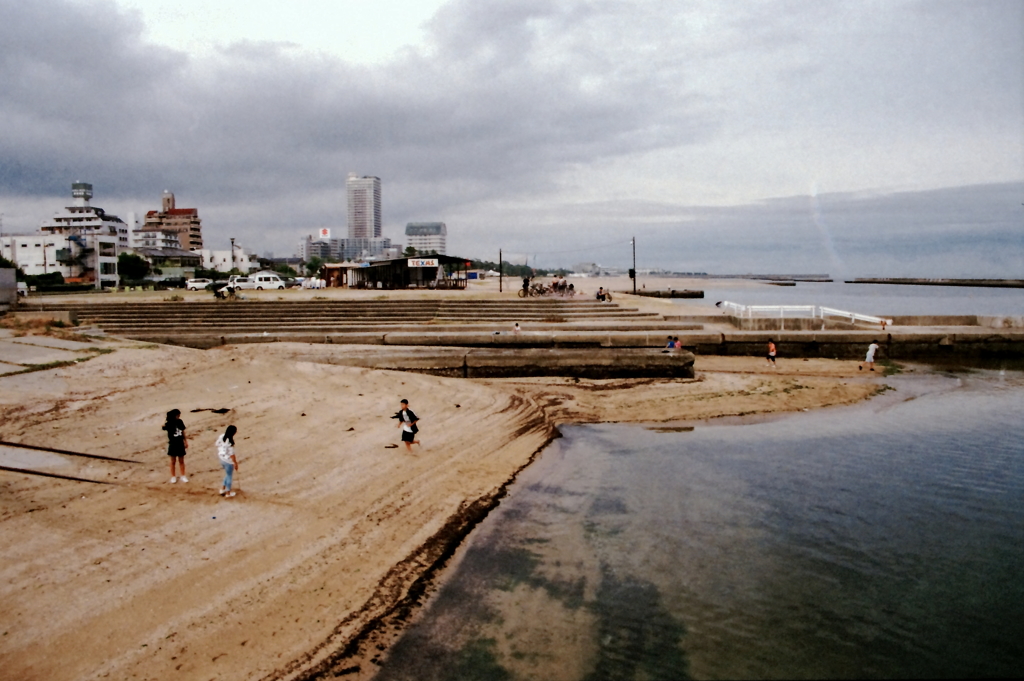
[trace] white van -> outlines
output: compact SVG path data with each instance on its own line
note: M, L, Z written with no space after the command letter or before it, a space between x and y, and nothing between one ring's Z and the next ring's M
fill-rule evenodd
M277 273L264 271L251 274L248 276L241 276L235 275L230 277L227 286L237 290L244 289L254 289L258 290L269 289L285 289L285 282Z

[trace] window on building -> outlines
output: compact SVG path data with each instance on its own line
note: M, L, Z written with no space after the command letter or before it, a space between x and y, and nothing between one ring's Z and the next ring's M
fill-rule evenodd
M116 255L115 244L107 242L102 242L99 244L100 248L100 257L115 257Z
M104 262L100 264L101 270L101 274L117 274L117 268L115 263Z

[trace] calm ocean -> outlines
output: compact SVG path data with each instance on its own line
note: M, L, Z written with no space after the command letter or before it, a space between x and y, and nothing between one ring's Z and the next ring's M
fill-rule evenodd
M1024 289L1011 289L873 284L815 283L798 282L794 287L782 287L768 284L754 285L744 282L743 286L731 286L710 280L707 287L701 286L705 293L704 301L684 300L686 304L701 303L712 307L715 302L725 300L745 305L811 305L826 306L848 311L880 316L911 315L995 315L1024 316Z
M1020 677L1024 669L1024 376L1013 372L977 372L887 378L894 390L864 404L736 424L697 423L673 426L603 425L571 427L524 472L498 508L473 533L452 563L444 581L385 661L379 680L488 679L598 680L605 679L916 677Z

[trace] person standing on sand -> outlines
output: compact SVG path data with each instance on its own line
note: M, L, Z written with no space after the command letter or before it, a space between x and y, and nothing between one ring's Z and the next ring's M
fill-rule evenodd
M868 365L870 371L875 371L874 364L874 360L875 354L879 347L877 344L877 340L872 340L867 352L864 364ZM863 365L859 365L857 369L861 370L863 369Z
M231 490L234 471L239 469L238 462L234 450L234 436L237 432L237 428L233 425L229 425L224 433L217 438L216 445L219 459L222 466L225 471L225 477L219 492L220 496L230 497L234 497L237 492Z
M769 338L768 343L767 359L768 363L773 369L777 368L776 361L776 357L777 351L773 339Z
M175 463L177 462L180 469L180 481L187 483L185 464L184 459L188 445L185 433L186 426L180 419L181 412L177 408L166 413L166 422L161 428L167 432L168 440L168 449L167 453L170 458L170 470L171 476L169 483L177 483Z
M408 399L401 399L401 410L392 418L397 418L399 422L398 425L402 430L402 441L405 443L407 450L411 452L413 444L421 444L415 437L419 427L416 425L418 418L414 412L409 407Z

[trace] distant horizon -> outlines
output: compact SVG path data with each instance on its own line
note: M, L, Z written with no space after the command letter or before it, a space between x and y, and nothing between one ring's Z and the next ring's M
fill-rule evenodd
M841 193L782 197L736 206L686 206L629 202L606 202L581 209L596 232L604 236L573 248L540 248L545 243L558 245L551 234L536 238L531 252L523 253L522 236L510 231L504 259L513 264L529 264L538 269L570 269L583 261L625 270L631 266L631 239L636 235L638 268L680 272L719 272L746 273L769 272L768 263L785 272L808 272L807 262L825 262L832 278L908 277L915 278L1024 278L1024 181L929 190L886 193ZM16 227L4 207L13 200L0 191L0 213L4 213L2 233L36 233L42 221L71 202L69 180L64 196L38 197L27 205L22 197L12 199L25 210L31 205L41 207L32 227ZM124 219L133 212L140 220L150 208L137 208L144 201L104 200L103 188L92 183L96 193L90 204ZM182 199L182 206L198 209L203 225L204 244L228 243L231 232L208 221L221 210ZM459 224L449 224L449 253L478 260L497 262L497 249L489 256L467 244ZM239 244L256 252L280 252L273 243L238 237ZM320 226L294 229L295 237L286 247L287 257L294 255L296 243L307 235L315 237ZM389 237L387 233L405 229L387 221L383 235L404 247L403 234ZM619 228L615 223L625 211L633 212L631 228ZM692 243L705 254L706 262L699 261L687 244ZM672 262L681 251L694 261ZM341 217L330 229L346 230L346 225ZM278 230L269 227L255 234L262 236ZM615 238L613 232L629 232L628 236ZM760 225L760 229L752 232L748 225Z

